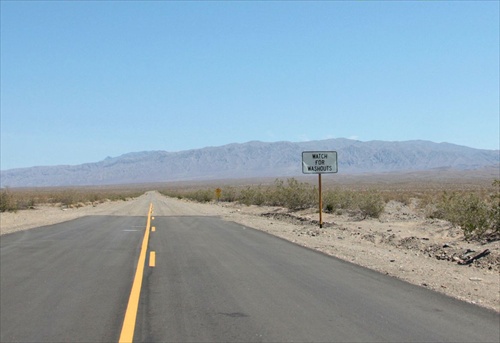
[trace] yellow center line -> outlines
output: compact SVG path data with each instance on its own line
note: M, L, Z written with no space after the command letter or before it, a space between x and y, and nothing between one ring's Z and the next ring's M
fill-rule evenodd
M148 212L146 228L144 236L134 279L124 320L120 336L119 343L132 343L134 334L137 312L138 308L143 276L146 257L146 253L148 245L151 221L151 215L153 206L151 204Z

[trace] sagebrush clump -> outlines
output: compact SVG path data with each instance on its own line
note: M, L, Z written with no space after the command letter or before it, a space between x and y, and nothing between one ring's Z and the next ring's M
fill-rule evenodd
M364 218L372 217L373 218L379 218L385 208L385 201L380 192L376 190L372 189L361 191L335 189L325 191L323 195L323 202L326 212L342 214L343 212L358 213Z
M12 193L7 190L1 190L0 193L0 212L15 211L17 210L17 205L14 200L12 194Z
M446 220L462 229L466 238L479 238L488 233L500 235L500 179L493 182L494 190L487 196L481 196L475 193L457 192L448 193L444 192L435 205L435 210L430 215L431 218L437 218Z

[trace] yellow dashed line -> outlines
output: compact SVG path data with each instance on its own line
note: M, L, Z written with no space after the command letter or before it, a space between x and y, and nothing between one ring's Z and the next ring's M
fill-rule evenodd
M155 251L151 251L150 254L149 263L149 267L155 267Z

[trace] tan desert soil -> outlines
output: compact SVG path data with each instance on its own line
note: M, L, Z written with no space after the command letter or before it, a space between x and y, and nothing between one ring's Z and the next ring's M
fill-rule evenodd
M426 219L415 206L408 206L395 202L388 203L381 219L362 219L346 214L339 215L323 214L324 226L320 229L317 223L319 214L313 209L291 213L282 208L249 206L234 203L204 204L164 197L156 192L149 192L135 199L67 209L51 206L42 206L32 210L25 210L14 213L1 213L0 218L0 235L52 224L90 215L145 216L150 202L154 204L154 215L161 216L197 215L218 216L226 220L267 232L300 245L308 247L339 258L441 293L500 312L500 242L467 242L460 231L444 221ZM490 253L468 265L459 265L458 263L487 249Z

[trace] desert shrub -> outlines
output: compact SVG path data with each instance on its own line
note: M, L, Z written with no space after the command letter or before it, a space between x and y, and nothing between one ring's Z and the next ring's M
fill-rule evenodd
M355 192L351 191L338 189L328 190L324 192L322 196L323 200L323 204L325 208L326 208L328 212L333 212L337 210L349 210L355 208Z
M233 202L237 200L238 198L238 191L233 187L228 186L228 187L221 188L221 195L219 200L225 202Z
M490 217L491 227L492 231L496 233L500 233L500 180L496 180L493 182L494 190L493 192L490 196L491 204Z
M437 204L435 210L432 214L432 217L446 220L462 229L466 238L480 237L489 231L499 232L500 197L497 190L488 199L474 193L455 192L451 193L444 192ZM499 184L496 180L494 185Z
M186 197L192 200L194 200L200 202L209 202L213 200L214 200L215 196L214 191L211 189L200 189L186 194Z
M284 181L281 179L275 179L273 187L269 189L266 204L273 206L284 206L286 199L285 200L286 195L284 189L285 188Z
M261 185L257 186L248 186L244 189L242 189L238 198L239 202L246 205L255 205L259 206L264 204L267 199L267 192L263 189Z
M385 203L383 198L381 194L374 190L369 190L371 191L364 192L359 195L358 202L358 207L362 214L366 217L379 218L385 208Z
M71 190L67 190L59 194L54 198L55 202L59 203L64 206L70 206L79 202L79 198L75 192Z
M168 197L171 197L179 199L183 199L185 196L185 194L177 190L166 189L163 189L159 190L160 195L161 194Z
M315 187L311 187L308 183L300 182L294 178L287 179L287 183L280 179L276 179L273 188L268 192L267 203L273 206L282 206L292 210L297 210L312 207L317 201L317 191Z
M128 199L127 195L123 194L97 194L93 193L95 194L90 194L90 197L86 197L85 200L89 202L96 203L101 203L107 201L105 200L116 201L125 201Z
M426 216L432 218L434 215L434 213L437 209L436 205L438 202L439 195L438 197L435 193L428 192L424 192L426 193L419 194L416 198L417 208L425 212Z
M0 212L15 211L17 210L17 205L13 198L12 192L8 192L10 191L6 189L0 191Z
M16 200L16 206L18 210L29 209L34 209L34 208L36 204L36 199L31 197L32 198L23 198Z
M184 189L169 189L165 188L158 191L163 195L179 199L188 199L193 201L202 202L208 202L215 201L216 197L215 188ZM236 188L228 186L230 187L220 187L222 191L221 196L219 200L225 202L232 202L238 200L238 191Z
M334 209L333 204L329 203L327 203L325 207L325 211L331 213L333 213Z
M340 213L344 210L359 214L365 218L370 217L375 218L379 218L385 208L385 203L384 198L381 193L375 190L361 191L335 189L333 190L329 190L323 193L323 205L326 212L335 213Z
M411 191L399 190L393 190L391 191L387 191L380 193L382 197L384 202L386 203L390 201L396 201L405 205L408 206L413 202L411 201L419 197L416 193L416 192Z
M88 200L89 201L93 203L98 202L100 202L102 198L101 197L98 193L94 192L93 192L89 194L87 198ZM120 197L119 195L118 197Z

